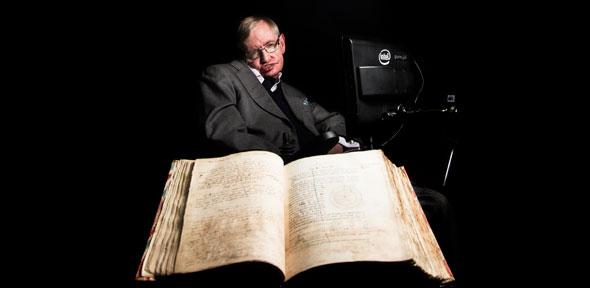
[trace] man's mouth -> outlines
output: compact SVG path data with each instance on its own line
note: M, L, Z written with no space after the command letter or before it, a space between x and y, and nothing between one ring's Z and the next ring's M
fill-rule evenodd
M262 71L265 72L271 71L274 66L274 64L268 64L263 66L262 67Z

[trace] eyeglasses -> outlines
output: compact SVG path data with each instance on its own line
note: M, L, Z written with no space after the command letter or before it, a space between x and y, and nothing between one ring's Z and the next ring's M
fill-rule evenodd
M262 47L251 51L247 51L245 55L248 60L255 60L259 58L260 56L260 52L263 50L269 53L273 53L277 51L280 43L280 34L279 36L275 42L267 44Z

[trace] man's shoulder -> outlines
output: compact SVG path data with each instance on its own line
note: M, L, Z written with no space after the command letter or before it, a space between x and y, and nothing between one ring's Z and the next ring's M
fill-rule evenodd
M235 73L245 68L246 68L242 62L237 60L228 63L214 64L209 66L204 69L204 73L207 74L228 73Z

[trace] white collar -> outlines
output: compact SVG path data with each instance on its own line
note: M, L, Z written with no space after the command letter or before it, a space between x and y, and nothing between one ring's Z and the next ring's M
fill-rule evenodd
M261 74L260 71L252 67L248 66L257 78L260 83L262 84L264 80L264 78ZM278 77L278 81L272 86L270 90L273 92L277 89L278 85L281 81L282 72L279 72Z

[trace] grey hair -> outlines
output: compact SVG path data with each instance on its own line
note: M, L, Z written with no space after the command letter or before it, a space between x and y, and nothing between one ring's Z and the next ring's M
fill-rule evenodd
M278 26L273 20L267 17L261 16L250 16L243 19L240 23L238 27L237 34L237 46L241 51L245 51L245 47L244 44L245 40L249 37L251 31L255 25L261 21L267 23L270 27L276 34L277 36L281 34L280 33Z

